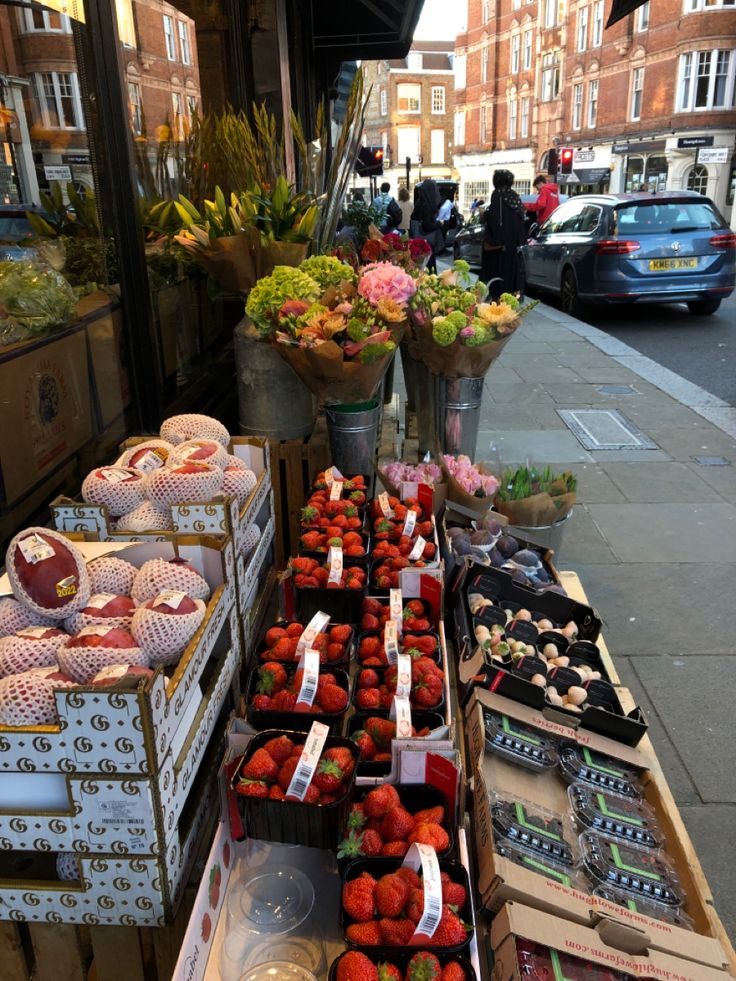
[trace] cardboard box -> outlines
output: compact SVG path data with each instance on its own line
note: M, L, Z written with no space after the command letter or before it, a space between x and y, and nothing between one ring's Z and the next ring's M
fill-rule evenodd
M3 489L0 498L4 506L13 503L45 476L63 464L93 436L86 337L83 326L77 326L60 337L52 337L31 345L23 345L0 357L0 410L3 418L0 430L0 455Z
M645 934L648 947L721 971L729 959L717 937L722 928L714 911L712 899L694 873L692 843L674 828L663 778L648 767L649 759L636 749L590 732L569 728L535 710L494 693L476 690L466 710L466 731L473 776L473 819L478 865L478 888L484 907L497 912L505 902L514 901L589 927L606 917L639 942ZM687 897L685 910L693 921L695 932L660 921L591 895L582 890L535 873L495 853L488 790L513 798L520 798L560 815L569 812L567 785L555 769L542 774L517 767L494 754L485 754L484 707L553 737L564 738L640 770L645 799L654 810L666 842L665 848Z
M575 973L574 977L583 977L589 964L620 973L628 979L683 981L727 981L728 975L719 969L688 961L650 947L643 932L636 943L629 930L622 930L614 920L601 919L594 928L579 925L552 915L510 901L497 913L490 930L491 945L494 952L493 981L524 981L530 975L519 970L516 939L524 939L569 957L580 958L580 973ZM561 964L552 960L554 976L562 981L569 968L558 973Z

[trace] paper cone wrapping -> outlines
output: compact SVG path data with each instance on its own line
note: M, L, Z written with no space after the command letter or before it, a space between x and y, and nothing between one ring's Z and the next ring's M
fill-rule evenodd
M420 359L432 373L447 378L477 378L484 377L491 365L498 357L513 334L508 335L499 340L476 346L466 346L457 341L446 347L440 347L433 341L430 327L418 330L418 344Z
M458 504L481 515L485 514L493 505L493 496L480 497L470 494L462 488L443 462L440 463L447 485L447 500ZM486 470L480 463L475 466L481 474L490 475L490 471Z
M195 249L194 253L201 266L210 275L227 291L235 293L247 293L259 278L270 274L273 270L274 264L267 252L261 248L260 233L255 228L247 228L241 234L214 239L207 250Z
M565 517L574 507L576 500L575 491L557 495L550 495L547 491L523 499L511 501L495 501L495 509L507 517L510 523L516 526L526 528L538 528L551 525Z

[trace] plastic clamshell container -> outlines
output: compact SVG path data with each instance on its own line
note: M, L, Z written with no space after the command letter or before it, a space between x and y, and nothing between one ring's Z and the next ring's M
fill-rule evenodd
M555 740L544 736L539 730L535 730L505 716L484 709L485 747L488 752L494 753L512 763L534 771L541 772L553 769L558 765L558 754Z
M432 658L437 664L441 663L442 655L439 635L433 631L418 632L416 633L406 630L400 635L398 644L400 654L407 646L404 640L405 636L413 636L418 638L427 637L431 637L435 642L435 649L433 653L424 655ZM376 638L379 642L379 656L385 656L384 651L384 642L383 631L379 632L369 631L359 634L356 646L356 658L359 664L363 664L360 654L361 646L361 642L367 638ZM384 660L382 664L377 666L373 665L368 665L368 667L384 667L388 666L388 662Z
M251 670L246 688L246 718L253 728L259 730L278 728L307 733L315 720L330 726L330 735L341 736L345 717L350 704L350 679L347 672L331 665L321 665L320 675L330 673L335 675L336 684L346 692L347 702L345 709L338 712L292 712L264 709L254 709L251 704L258 682L258 672L262 665L258 665ZM297 670L296 665L286 666L287 685L291 682Z
M345 566L352 565L358 566L366 571L370 560L369 556L370 550L370 536L366 531L356 529L356 533L360 535L364 552L362 555L345 555L344 560ZM322 563L326 562L329 552L329 546L323 550L315 549L311 550L300 546L298 553L301 556L314 559ZM302 536L310 531L316 531L323 534L324 529L316 528L302 529ZM346 529L345 534L349 533Z
M577 864L573 846L565 837L566 829L564 823L559 817L521 800L508 800L495 795L491 797L491 812L494 841L506 841L548 862L569 868Z
M652 810L646 803L594 789L582 783L574 783L567 788L573 816L583 830L594 830L610 838L620 839L631 845L655 850L662 846L663 838Z
M605 886L598 886L592 891L593 895L624 907L629 911L650 917L687 930L694 930L693 922L690 918L682 909L670 907L644 899L635 899L629 895L619 890Z
M387 669L376 667L360 668L356 674L353 692L353 696L354 706L357 711L367 711L356 703L355 699L359 690L359 682L360 676L363 670L371 670L376 672L379 677L379 687L384 681L384 675ZM435 705L427 706L415 706L414 695L409 696L412 710L416 707L418 711L427 711L431 712L444 713L445 705L444 684L443 682L442 697ZM370 711L374 714L387 714L390 708L386 707Z
M456 862L439 859L440 871L448 873L452 881L462 884L466 891L466 904L457 912L463 921L472 925L464 943L450 947L440 947L430 943L417 948L434 952L459 953L467 950L474 932L474 920L471 901L471 889L467 872L463 866ZM382 876L396 871L402 864L402 859L386 858L366 858L353 860L347 865L342 874L343 884L357 877L363 872L368 872L377 880ZM345 943L349 948L361 950L369 955L374 955L383 960L390 958L395 952L411 950L409 946L376 945L364 946L352 943L346 936L346 931L353 921L347 915L341 905L340 918L340 925L345 936Z
M298 801L261 799L236 795L248 836L260 840L302 845L307 847L331 849L337 848L350 808L355 778L355 767L343 796L332 804L309 804ZM236 786L242 770L256 750L271 739L286 735L299 745L304 743L305 733L275 729L262 732L253 738L239 763L232 780L232 787ZM358 752L355 743L348 739L328 736L324 748L347 747L357 764Z
M581 782L592 787L637 800L643 799L637 772L625 766L618 761L568 741L563 741L559 747L559 769L562 776L568 783Z
M573 888L586 892L586 881L576 868L568 868L534 855L505 840L494 839L494 850L497 855L508 860L533 873L543 876L568 888Z
M583 859L583 870L594 885L607 885L635 898L642 898L676 908L683 904L684 896L674 870L661 852L654 852L632 847L622 842L617 842L590 831L580 834L579 841Z
M468 958L461 954L453 954L445 953L442 948L434 948L434 953L443 969L452 962L457 962L465 973L466 981L478 981L476 974ZM390 955L390 962L400 970L402 976L406 976L406 970L410 960L416 953L426 949L422 947L410 951L395 947L396 952ZM340 962L350 951L345 951L334 960L330 967L328 975L328 981L337 981L337 973ZM373 949L366 947L362 951L377 965L386 959L373 953Z
M633 981L632 976L607 966L603 967L594 964L587 960L524 938L516 938L516 954L518 967L521 977L532 979L543 979L551 981L603 981Z

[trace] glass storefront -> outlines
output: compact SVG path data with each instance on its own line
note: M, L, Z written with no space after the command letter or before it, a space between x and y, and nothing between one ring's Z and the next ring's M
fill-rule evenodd
M638 155L629 155L626 159L625 182L624 191L628 193L645 190L652 191L666 190L668 171L668 163L665 155L657 153Z

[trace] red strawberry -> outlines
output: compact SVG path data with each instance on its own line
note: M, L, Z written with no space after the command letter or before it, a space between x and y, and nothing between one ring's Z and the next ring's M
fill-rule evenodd
M331 643L327 645L326 654L326 661L333 663L342 660L345 655L345 645L340 643Z
M278 640L286 635L286 631L281 627L273 626L267 631L265 637L265 642L268 647L273 647Z
M317 787L320 792L327 794L333 794L341 788L345 775L338 763L323 756L320 760L314 775L312 783Z
M442 973L442 969L439 961L435 955L426 951L422 951L417 953L412 957L407 966L406 981L438 981Z
M464 943L467 938L467 930L465 925L459 917L446 904L443 908L443 913L439 924L432 938L432 944L435 946L458 946Z
M274 784L270 787L268 795L269 799L274 800L283 800L285 797L284 791L280 788L278 784Z
M407 841L414 830L414 820L411 814L402 806L397 806L389 810L385 816L381 828L381 834L385 842ZM439 827L435 825L430 827Z
M378 749L389 750L391 742L395 737L396 731L396 724L391 720L378 717L372 717L367 720L366 725L366 729L372 737Z
M378 964L378 981L404 981L404 976L397 966L388 962L382 962Z
M359 689L370 688L378 688L380 681L378 673L375 671L368 669L361 671L358 677L357 685Z
M269 789L266 783L259 781L248 780L240 779L236 785L236 791L239 795L248 797L267 798L269 794Z
M466 981L466 974L464 970L457 961L452 961L443 968L441 977L441 981Z
M287 678L286 672L282 664L274 661L268 661L258 671L257 693L261 694L272 695L284 688L286 686Z
M271 700L271 708L276 711L290 712L294 710L296 702L296 695L292 692L283 690L276 693Z
M271 649L269 652L269 657L274 660L279 661L288 661L292 659L291 645L289 642L289 638L285 636L279 639Z
M347 706L348 700L347 694L343 688L335 684L328 684L319 692L319 703L324 713L335 713L344 711Z
M360 752L361 760L368 761L372 760L376 753L376 745L369 733L364 730L359 730L353 733L351 737L358 747Z
M334 625L329 632L329 638L331 643L340 643L345 645L350 641L352 634L352 627L349 625Z
M383 784L369 791L364 800L363 805L365 813L369 818L383 818L391 809L400 805L400 800L399 795L394 786L390 784Z
M380 694L376 688L370 689L361 689L356 692L355 697L355 702L358 707L362 709L374 710L381 707L381 699Z
M414 933L415 926L409 919L396 919L382 918L378 923L382 943L388 946L405 946L410 943Z
M242 771L243 776L251 780L264 781L271 783L277 780L279 776L279 766L264 748L257 748L243 768Z
M408 897L409 888L402 878L393 874L381 876L376 885L374 898L378 915L385 917L398 917L402 913Z
M251 706L254 710L263 711L267 711L271 710L271 700L270 696L256 694L251 701Z
M371 960L363 953L356 951L348 951L338 960L336 972L336 981L379 981L379 973L377 968Z
M342 890L342 902L343 908L349 917L357 922L366 923L374 919L376 881L369 873L364 872L356 878L345 883Z
M395 873L404 879L411 888L421 888L421 879L419 875L415 870L408 867L402 866Z
M408 851L409 847L408 842L400 841L391 842L385 843L381 850L381 855L387 857L404 857Z
M285 793L288 788L299 761L299 756L292 756L284 762L279 773L278 780L278 784ZM297 747L299 754L301 754L301 747Z
M286 633L289 638L300 638L304 631L304 627L301 623L297 622L293 622L288 625L286 629Z
M459 883L449 881L443 884L442 890L443 896L443 902L447 905L453 907L458 911L463 909L467 899L466 889Z
M405 911L406 915L413 923L418 924L424 911L424 890L420 887L410 888L407 904Z
M348 926L345 932L346 937L350 942L360 946L376 946L382 944L382 935L377 921L372 920L369 922L362 922L351 924Z
M294 743L289 737L285 735L280 736L269 740L264 744L263 748L278 765L283 765L290 756L294 748Z
M442 823L445 815L445 810L443 806L439 805L437 806L417 811L414 815L415 824L424 823Z
M426 844L432 846L438 854L448 849L450 843L448 834L441 825L432 823L420 823L415 826L408 839L410 844L415 843Z
M380 629L380 622L377 617L377 616L371 613L365 613L361 619L360 626L361 631L366 632L376 631Z

